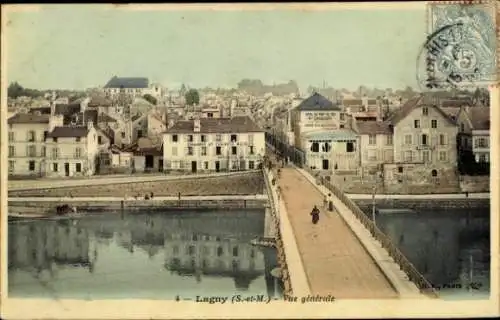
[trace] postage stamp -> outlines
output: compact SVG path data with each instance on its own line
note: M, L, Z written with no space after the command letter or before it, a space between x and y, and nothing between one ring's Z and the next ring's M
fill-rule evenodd
M492 2L460 2L432 2L428 4L428 36L419 57L419 84L424 88L430 89L452 87L469 87L494 83L497 79L497 48L495 7Z

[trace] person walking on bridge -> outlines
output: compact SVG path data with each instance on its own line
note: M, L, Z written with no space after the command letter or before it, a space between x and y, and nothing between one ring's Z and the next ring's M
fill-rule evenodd
M311 214L312 218L312 222L313 224L317 224L319 220L319 214L320 212L316 205L315 205L312 210L310 214Z

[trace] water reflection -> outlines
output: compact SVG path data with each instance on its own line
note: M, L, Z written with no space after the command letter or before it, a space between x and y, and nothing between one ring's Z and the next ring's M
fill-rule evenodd
M134 297L168 299L178 295L193 296L200 294L222 294L231 295L238 291L249 294L265 294L273 296L280 293L280 286L269 273L277 264L275 250L251 246L250 240L264 235L264 213L255 211L239 212L229 211L224 212L140 213L120 215L107 214L88 217L79 220L19 222L9 223L9 294L16 296L32 296L47 295L40 283L41 278L51 286L52 297L71 297L130 298Z
M402 252L429 281L437 288L442 296L470 293L469 295L488 294L490 289L490 274L489 207L482 210L455 210L409 213L401 213L381 214L377 215L377 224L399 247Z

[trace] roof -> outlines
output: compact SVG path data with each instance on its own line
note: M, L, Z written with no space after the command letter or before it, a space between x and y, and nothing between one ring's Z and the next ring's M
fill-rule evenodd
M324 110L341 111L340 107L320 94L318 93L314 93L309 97L301 102L296 108L296 110L301 111L320 111Z
M149 80L148 78L138 77L120 77L114 76L114 77L110 79L106 85L105 84L104 88L148 88L149 86Z
M472 129L475 130L489 130L490 128L490 108L488 107L470 107L467 112L470 120L472 124Z
M343 140L353 140L357 138L357 137L356 133L351 130L338 130L334 131L320 131L312 132L305 134L306 139L313 140L330 140L334 141Z
M421 95L414 97L410 99L403 105L388 117L387 121L394 125L395 125L408 116L414 109L425 106L434 108L447 120L451 123L455 125L455 120L450 117L449 115L439 108L436 104L437 100L428 95L421 94Z
M456 99L442 100L440 104L442 108L443 107L453 107L458 108L465 105L471 106L473 103L472 99L470 98L462 98L460 99Z
M50 115L51 111L51 107L50 106L46 107L34 107L29 110L29 113L35 114L33 113L40 112L42 114L46 114Z
M200 133L216 133L259 132L263 132L263 129L256 125L254 121L247 116L239 116L241 117L225 118L204 118L200 119ZM166 133L194 133L194 120L182 120L176 122L171 128L167 129Z
M116 122L118 121L114 118L105 113L102 113L98 115L97 120L100 123Z
M77 113L81 111L81 107L80 103L77 103L73 104L56 104L55 107L55 114L57 114L68 115Z
M461 109L454 106L449 106L447 107L441 107L439 108L451 118L454 119L456 119L460 110Z
M104 97L103 96L95 95L96 96L91 96L89 103L89 106L107 106L111 105L111 101Z
M357 132L360 134L390 134L392 133L391 124L386 122L378 121L358 121L360 122L356 122Z
M140 138L134 143L130 145L125 147L123 150L125 152L133 152L133 154L138 156L145 155L153 155L162 156L163 154L163 148L162 144L156 145L154 143L150 138L146 137L141 137L143 138Z
M55 127L52 131L48 133L48 137L56 138L77 137L82 137L87 136L88 132L89 131L87 127L79 126L72 127L68 127L64 126L66 127Z
M96 131L103 133L101 134L103 135L111 141L114 140L114 130L109 127L105 127L107 128L101 128Z
M33 124L37 123L42 124L48 124L49 122L49 115L44 114L40 115L34 114L26 114L18 113L8 119L8 124Z

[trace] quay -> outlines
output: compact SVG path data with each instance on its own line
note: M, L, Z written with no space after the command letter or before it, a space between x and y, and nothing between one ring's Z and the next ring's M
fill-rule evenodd
M38 213L42 215L54 210L56 206L63 204L70 204L74 206L79 210L87 210L91 211L100 210L137 210L152 209L165 210L194 209L198 210L211 209L226 209L251 208L260 209L268 207L268 199L267 195L262 194L258 195L235 195L213 196L183 196L179 199L178 197L170 196L153 197L153 199L135 198L131 197L126 198L114 197L12 197L8 199L9 216L22 216L23 213L30 214Z

